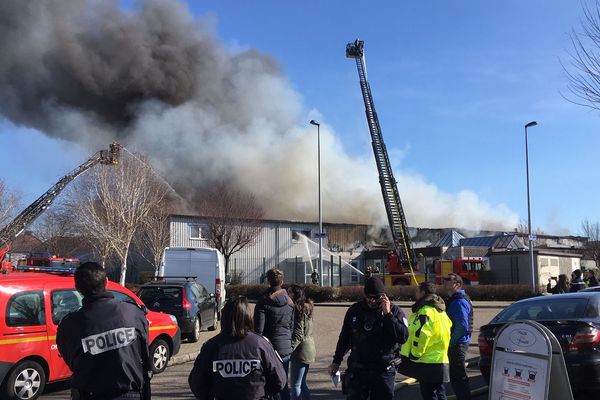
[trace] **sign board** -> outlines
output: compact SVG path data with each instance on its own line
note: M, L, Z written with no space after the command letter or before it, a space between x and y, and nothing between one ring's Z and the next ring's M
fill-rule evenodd
M314 232L314 237L317 238L325 238L327 237L327 233L325 232L316 232L315 234Z
M534 321L515 321L504 326L498 333L495 339L490 378L489 400L522 400L555 399L568 400L572 398L569 380L560 345L552 332L542 325Z
M536 241L537 239L537 235L533 234L532 234L528 236L529 241Z

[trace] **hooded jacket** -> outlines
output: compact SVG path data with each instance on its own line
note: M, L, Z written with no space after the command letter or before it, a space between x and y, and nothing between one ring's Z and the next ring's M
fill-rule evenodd
M423 382L449 382L448 350L452 323L445 311L445 304L441 297L435 294L430 294L415 303L412 308L413 312L409 319L409 338L403 345L401 351L402 359L402 373L415 378Z
M293 302L288 295L286 290L276 286L268 289L258 301L254 311L254 318L255 332L269 339L277 352L282 357L292 354L292 336L294 325L294 316Z

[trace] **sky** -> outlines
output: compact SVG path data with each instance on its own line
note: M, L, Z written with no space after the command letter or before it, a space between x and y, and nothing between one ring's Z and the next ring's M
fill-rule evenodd
M190 13L211 25L216 35L232 53L253 49L275 58L303 106L300 119L317 119L332 131L350 157L373 159L355 63L345 57L345 44L357 38L364 40L368 75L383 134L396 173L419 178L442 194L460 197L466 190L487 204L508 209L512 220L527 221L524 124L536 120L538 125L529 129L529 155L532 226L550 234L580 234L581 220L600 221L596 198L600 195L600 172L595 164L599 143L600 112L573 103L563 65L570 66L572 49L570 35L573 29L580 30L581 4L573 1L513 0L486 2L471 0L456 2L406 0L401 2L329 0L291 1L189 1ZM31 202L64 174L89 157L89 149L72 142L48 138L44 133L0 118L0 177L21 194L24 204ZM407 217L421 212L407 209ZM400 197L408 190L399 185ZM429 201L421 207L435 207ZM399 182L410 186L410 179Z

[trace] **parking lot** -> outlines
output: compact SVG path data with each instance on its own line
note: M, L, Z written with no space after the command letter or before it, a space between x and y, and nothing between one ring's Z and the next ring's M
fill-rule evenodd
M314 336L317 349L317 360L311 365L308 380L314 399L343 399L340 389L333 387L326 370L332 359L340 328L347 308L347 305L320 305L316 307L314 316L315 326ZM165 372L154 377L152 383L153 399L193 399L186 380L193 365L192 361L168 367ZM478 328L487 322L504 307L504 303L475 308L474 321L475 329L471 346L467 358L475 358L479 354L476 345ZM203 343L218 332L207 332L203 331L199 343L184 343L179 354L176 359L184 360L190 358L195 359L194 354L199 351ZM63 399L68 398L68 391L64 382L59 384L49 385L41 399ZM475 369L471 369L470 374L474 382L482 385L479 372ZM401 307L405 313L410 314L410 308L408 303L402 303ZM403 381L405 377L397 375L397 382ZM414 388L407 386L403 391L411 392Z

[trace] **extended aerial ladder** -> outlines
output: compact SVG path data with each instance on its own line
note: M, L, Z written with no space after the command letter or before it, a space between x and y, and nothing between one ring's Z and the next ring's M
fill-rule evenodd
M97 152L82 164L63 177L46 192L26 208L8 224L0 230L0 262L3 260L4 256L8 251L12 242L36 219L48 208L67 185L80 175L97 164L113 165L118 164L120 156L121 145L114 143L110 145L108 150L101 150Z
M401 283L409 284L412 280L414 284L418 284L414 271L416 260L410 241L408 227L397 187L384 142L367 75L364 51L364 41L357 39L352 43L348 43L346 47L346 57L355 59L358 71L361 89L365 106L365 111L372 141L372 146L379 175L379 179L387 216L393 239L396 253L391 256L388 262L388 273L393 274L411 274L403 279L396 277L391 284ZM394 257L396 257L398 267L390 269Z

